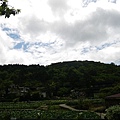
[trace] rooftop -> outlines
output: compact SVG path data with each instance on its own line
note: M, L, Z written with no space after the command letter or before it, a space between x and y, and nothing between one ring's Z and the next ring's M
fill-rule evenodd
M105 97L108 98L120 98L120 93L112 95Z

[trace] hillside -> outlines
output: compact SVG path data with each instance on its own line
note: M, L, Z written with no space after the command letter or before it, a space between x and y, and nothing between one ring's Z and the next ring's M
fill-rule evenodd
M120 92L120 66L118 66L112 63L110 64L106 64L98 62L90 61L67 61L69 62L65 62L55 63L47 66L33 65L25 66L27 65L17 65L19 64L11 65L1 65L0 68L0 95L3 95L3 92L7 91L10 86L14 84L20 86L28 87L31 88L35 88L39 87L41 91L46 91L50 97L52 92L52 96L69 96L72 94L71 91L82 93L84 92L86 97L93 97L94 93L98 93L98 97L104 97L111 94L118 93ZM75 97L79 96L78 95L77 93L74 97Z

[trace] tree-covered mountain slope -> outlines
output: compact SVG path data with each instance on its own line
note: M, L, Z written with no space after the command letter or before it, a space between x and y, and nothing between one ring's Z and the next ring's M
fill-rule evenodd
M90 61L67 61L69 62L65 62L55 63L47 66L33 65L25 66L27 65L20 65L16 64L12 65L1 65L0 68L0 89L1 91L5 89L10 87L10 85L14 84L19 86L34 87L39 87L47 92L51 92L55 96L69 96L72 90L84 91L86 94L86 96L92 96L94 92L95 93L101 93L103 96L115 93L119 93L120 91L120 66L115 65L114 63L108 64L98 62Z

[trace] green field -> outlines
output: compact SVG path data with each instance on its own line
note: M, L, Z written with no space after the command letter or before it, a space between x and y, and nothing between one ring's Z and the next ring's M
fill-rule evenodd
M45 101L33 102L16 102L18 103L10 102L1 102L0 105L0 119L8 120L8 118L12 118L27 119L58 119L58 118L63 119L80 119L85 118L96 119L100 119L100 118L95 112L85 111L87 112L73 111L61 108L59 105L65 103L63 104L72 103L74 105L76 102L76 100L73 100L73 103L68 100L43 100Z

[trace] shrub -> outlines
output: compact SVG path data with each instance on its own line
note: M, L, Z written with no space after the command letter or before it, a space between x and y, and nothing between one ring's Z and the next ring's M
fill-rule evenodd
M68 105L73 106L77 106L78 104L78 100L70 100L65 103Z
M10 113L5 111L2 115L1 117L0 115L0 119L6 120L10 120L11 116Z
M88 99L79 99L78 104L76 107L78 109L88 110L91 105L91 101Z
M112 106L107 109L106 110L106 118L109 120L119 120L120 118L120 105L115 105L117 106Z
M94 112L87 111L85 112L79 113L78 117L76 118L79 119L101 119L101 117Z

